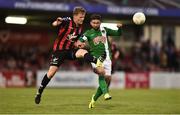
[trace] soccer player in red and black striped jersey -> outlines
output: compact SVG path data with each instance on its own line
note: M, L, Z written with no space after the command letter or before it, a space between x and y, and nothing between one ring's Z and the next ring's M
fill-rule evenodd
M76 42L81 35L82 33L82 25L85 17L86 11L84 8L80 7L75 7L73 11L73 17L71 18L63 18L59 17L51 24L54 26L58 27L58 36L54 43L53 47L53 51L50 63L50 66L48 71L43 78L40 86L35 97L35 103L38 104L39 104L41 100L41 96L44 89L47 85L51 79L55 74L57 71L59 67L64 61L65 60L74 60L78 58L84 58L84 60L88 62L92 62L96 64L97 66L101 67L103 62L105 58L105 55L103 55L99 58L98 59L94 57L84 49L78 49L75 48L76 44Z

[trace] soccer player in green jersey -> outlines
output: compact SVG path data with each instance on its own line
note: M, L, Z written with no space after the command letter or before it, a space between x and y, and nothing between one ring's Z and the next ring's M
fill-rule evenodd
M91 17L90 22L90 24L92 28L86 31L83 36L79 38L79 43L78 43L80 47L84 45L85 41L88 41L90 47L90 51L93 56L97 57L101 56L105 51L106 53L106 58L103 63L104 74L102 74L102 69L101 69L94 64L92 62L92 67L94 68L94 72L98 74L99 76L99 86L95 95L93 95L90 103L89 104L89 108L93 108L96 100L103 94L104 94L105 101L106 100L112 99L108 92L108 88L110 84L111 78L112 65L111 58L112 58L111 53L110 42L109 44L108 36L120 36L122 32L121 28L122 26L122 24L117 24L118 30L113 30L105 27L101 27L101 20L102 22L101 16L97 14L93 14Z

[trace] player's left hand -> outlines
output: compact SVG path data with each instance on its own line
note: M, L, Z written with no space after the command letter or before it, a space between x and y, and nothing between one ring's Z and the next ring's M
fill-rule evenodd
M121 28L123 25L124 24L118 23L117 26L119 28Z
M86 44L78 40L76 40L78 41L74 43L75 47L82 48L84 48Z

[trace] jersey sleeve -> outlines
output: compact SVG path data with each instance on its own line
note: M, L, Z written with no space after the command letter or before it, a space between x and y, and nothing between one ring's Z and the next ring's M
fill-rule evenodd
M114 30L107 28L105 28L108 36L118 36L122 35L122 28L118 28L118 30Z
M79 40L82 42L84 42L88 40L88 32L86 31L80 38L79 36Z
M62 23L57 27L59 28L64 27L68 24L71 19L70 17L63 17L65 18L61 18L63 19Z

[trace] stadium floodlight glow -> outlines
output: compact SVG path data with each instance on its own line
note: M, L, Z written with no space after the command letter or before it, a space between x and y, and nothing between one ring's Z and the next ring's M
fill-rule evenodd
M112 23L101 23L102 28L103 27L106 27L114 30L118 30L117 25L118 24Z
M27 19L24 17L19 17L9 16L5 18L5 22L11 24L26 24L27 23Z

